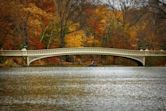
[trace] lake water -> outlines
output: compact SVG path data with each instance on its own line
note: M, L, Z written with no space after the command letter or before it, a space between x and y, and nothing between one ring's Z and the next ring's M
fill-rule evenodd
M166 111L166 67L127 67L68 67L64 68L60 67L42 67L34 68L31 67L27 68L12 68L0 69L0 111Z

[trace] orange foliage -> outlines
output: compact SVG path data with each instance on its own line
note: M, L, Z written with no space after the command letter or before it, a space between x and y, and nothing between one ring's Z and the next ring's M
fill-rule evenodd
M105 32L106 28L106 26L107 26L110 15L110 13L109 9L105 6L100 5L95 8L89 8L85 10L86 13L88 17L87 20L87 24L91 27L90 31L91 29L92 33L95 33L94 37L95 36L100 38Z

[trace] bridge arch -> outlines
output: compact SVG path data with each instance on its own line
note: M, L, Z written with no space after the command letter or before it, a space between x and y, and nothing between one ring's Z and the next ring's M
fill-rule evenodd
M130 59L136 62L137 62L138 65L144 66L145 64L145 57L139 57L133 56L135 57L131 56L127 56L114 54L101 54L103 53L99 54L93 54L95 53L89 54L91 53L85 54L81 54L77 53L73 54L69 53L62 53L58 54L46 55L34 57L27 57L27 65L29 66L32 62L42 59L46 58L59 56L72 55L106 55L115 56L119 57L126 58Z

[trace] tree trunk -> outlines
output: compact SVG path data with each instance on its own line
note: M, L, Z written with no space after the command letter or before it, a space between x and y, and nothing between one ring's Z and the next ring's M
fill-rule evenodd
M65 30L63 26L61 26L60 38L61 46L59 47L64 48L65 46Z

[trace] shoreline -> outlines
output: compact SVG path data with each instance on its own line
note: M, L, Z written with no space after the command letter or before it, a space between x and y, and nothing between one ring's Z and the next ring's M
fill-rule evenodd
M5 75L47 75L45 76L50 75L85 75L90 73L91 74L86 76L95 75L128 75L132 74L133 75L140 75L138 76L145 75L161 75L166 75L166 67L14 67L10 68L0 68L0 76Z

